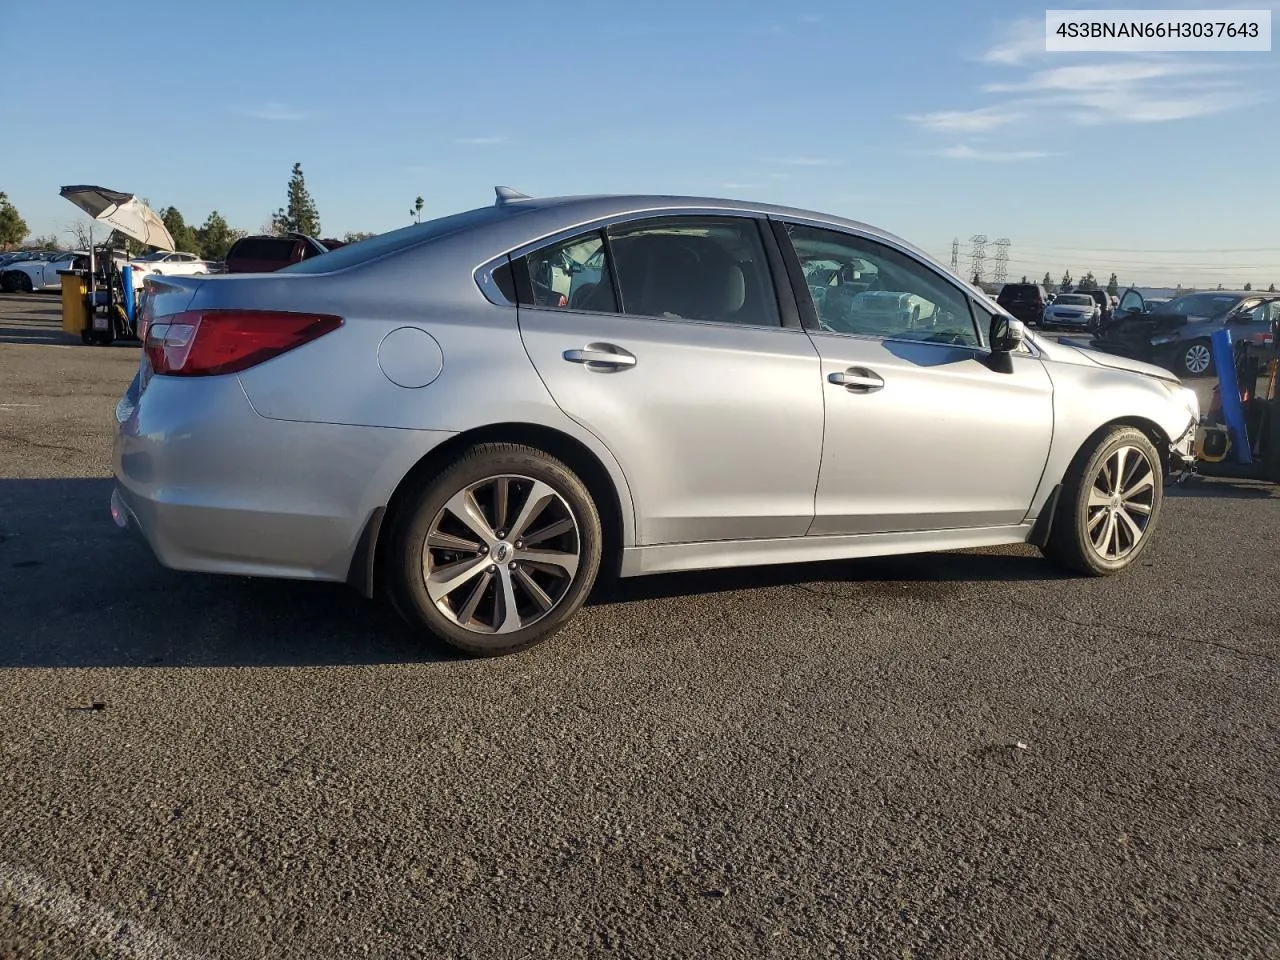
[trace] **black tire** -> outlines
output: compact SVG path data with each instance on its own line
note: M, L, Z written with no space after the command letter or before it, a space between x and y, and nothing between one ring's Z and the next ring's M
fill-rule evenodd
M1098 432L1076 457L1064 480L1049 539L1042 551L1047 558L1070 571L1091 576L1113 575L1129 567L1145 553L1158 523L1163 501L1163 466L1159 453L1146 435L1133 427L1112 427ZM1106 486L1108 477L1102 475L1103 468L1121 448L1130 448L1125 461L1137 449L1145 459L1151 475L1149 504L1145 494L1128 505L1134 512L1125 512L1132 522L1142 515L1135 511L1144 506L1149 510L1141 534L1126 552L1113 558L1098 549L1090 532L1091 520L1097 520L1097 511L1103 511L1102 528L1093 527L1101 536L1108 523L1114 522L1120 530L1121 542L1128 534L1128 526L1120 519L1111 520L1105 515L1113 507L1090 505L1091 493L1104 493L1096 483ZM1133 477L1132 486L1137 486L1142 475L1130 474L1131 467L1126 466L1125 473Z
M386 587L397 610L410 625L428 632L453 648L470 656L493 657L522 651L550 638L578 612L592 590L601 564L602 530L598 511L585 484L562 462L537 448L507 443L484 443L471 448L409 493L393 519L388 549ZM556 580L553 606L527 625L504 633L486 632L463 625L458 618L467 604L460 595L478 581L474 578L454 588L454 592L437 603L429 594L424 573L426 560L446 566L442 556L486 568L479 576L488 584L476 613L489 609L495 624L506 608L497 595L503 584L540 571L534 566L516 565L521 554L512 551L509 565L503 563L500 538L483 550L495 562L489 565L473 551L459 553L439 548L427 559L427 538L452 498L468 488L498 477L514 477L506 518L515 520L535 481L546 485L560 498L551 505L571 516L575 529L561 536L570 537L577 550L576 572ZM497 510L490 502L484 512L487 521ZM521 588L527 606L532 594Z
M1182 378L1211 377L1215 372L1215 367L1210 340L1198 339L1179 346L1174 356L1174 371ZM1202 369L1192 369L1199 366L1199 359L1207 354L1208 365Z
M16 283L15 288L18 292L27 293L32 293L34 290L34 286L30 276L19 271L16 275Z

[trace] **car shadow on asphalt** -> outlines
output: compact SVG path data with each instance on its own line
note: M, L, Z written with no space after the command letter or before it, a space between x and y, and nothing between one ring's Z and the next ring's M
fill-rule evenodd
M450 651L417 637L387 605L366 600L345 585L183 573L162 568L138 536L116 529L108 510L112 480L96 479L0 479L0 668L199 667L341 666L448 661L457 659Z
M415 634L385 603L367 601L345 585L183 573L162 568L138 536L117 529L107 513L112 480L102 479L0 479L0 668L345 666L456 661L458 655ZM913 594L932 597L978 582L1049 582L1067 577L1029 545L1004 548L656 575L600 585L589 602L596 606L785 586L860 585L867 593L901 597ZM1258 497L1254 488L1217 481L1178 489L1174 496Z

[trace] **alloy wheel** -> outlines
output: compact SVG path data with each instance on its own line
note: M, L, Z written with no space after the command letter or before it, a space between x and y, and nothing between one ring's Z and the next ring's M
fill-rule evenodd
M1099 557L1110 562L1119 561L1134 551L1146 534L1154 506L1155 492L1155 467L1144 452L1137 447L1125 445L1116 449L1103 461L1089 489L1086 522L1090 544Z
M578 524L565 498L546 482L519 475L498 475L472 483L453 495L433 518L424 545L422 571L427 594L441 614L468 631L481 634L506 634L524 629L543 619L558 605L573 584L581 557L582 545Z
M1183 361L1188 372L1194 375L1200 375L1207 371L1211 363L1211 352L1208 346L1198 343L1192 345L1186 350Z

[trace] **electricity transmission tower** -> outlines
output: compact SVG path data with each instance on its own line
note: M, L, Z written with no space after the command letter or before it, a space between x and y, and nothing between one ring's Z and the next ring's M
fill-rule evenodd
M953 272L958 272L959 264L959 241L956 237L952 242L951 249L950 267Z
M993 274L993 281L999 283L1004 283L1007 278L1008 251L1011 241L1007 238L1001 238L994 241L995 250Z
M971 265L971 276L974 283L979 285L982 281L985 256L985 246L988 238L983 234L977 234L970 237L971 249L970 257Z

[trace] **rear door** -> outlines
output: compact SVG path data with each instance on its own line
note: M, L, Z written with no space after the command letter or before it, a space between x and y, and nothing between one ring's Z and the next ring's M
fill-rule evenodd
M781 273L772 239L755 218L683 215L633 220L549 241L513 260L520 302L519 325L527 351L559 407L608 446L626 474L637 510L636 525L640 545L803 536L810 525L822 448L823 398L817 353L795 316L794 301L780 303L774 277ZM562 294L535 296L533 278L545 278L548 265L581 264L588 280L575 285L571 300Z

